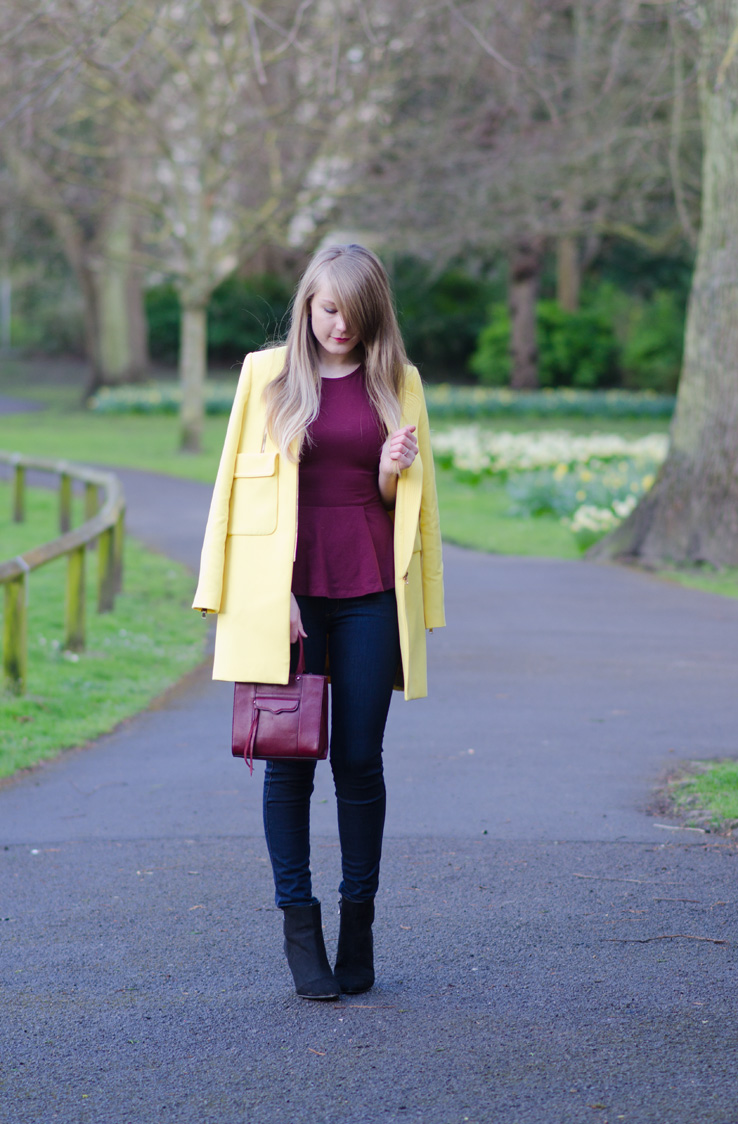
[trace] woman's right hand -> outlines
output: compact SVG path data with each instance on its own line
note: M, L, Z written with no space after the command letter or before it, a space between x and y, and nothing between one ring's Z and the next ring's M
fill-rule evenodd
M301 618L300 610L294 594L291 594L290 613L290 644L296 643L300 635L306 639L307 635L303 628Z

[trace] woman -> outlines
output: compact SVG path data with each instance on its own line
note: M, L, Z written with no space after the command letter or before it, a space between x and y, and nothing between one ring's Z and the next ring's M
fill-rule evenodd
M210 509L194 608L218 614L213 678L246 682L287 683L298 637L303 639L307 672L331 674L331 762L337 799L342 865L339 941L335 970L330 969L323 940L320 905L311 890L309 812L315 762L267 761L264 788L264 822L278 905L284 912L285 950L298 996L323 1000L367 990L374 982L372 927L385 813L382 742L393 686L403 687L407 699L426 695L425 630L444 625L441 547L428 421L418 372L406 362L386 272L377 257L362 246L350 245L326 248L313 258L296 292L287 344L246 357L233 406Z

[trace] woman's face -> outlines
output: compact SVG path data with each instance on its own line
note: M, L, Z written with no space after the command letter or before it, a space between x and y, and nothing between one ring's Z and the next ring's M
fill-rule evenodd
M310 303L311 320L312 330L320 349L329 356L337 358L349 357L361 342L360 338L345 321L332 294L330 286L324 282L317 290Z

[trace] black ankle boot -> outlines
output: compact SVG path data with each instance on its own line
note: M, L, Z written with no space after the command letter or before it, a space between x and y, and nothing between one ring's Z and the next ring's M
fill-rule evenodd
M309 999L328 1000L339 998L340 990L329 964L326 953L322 929L320 903L305 906L284 907L284 948L298 996Z
M343 993L356 994L369 990L374 985L373 948L372 925L374 918L374 900L357 903L342 897L340 903L340 927L337 957L334 974Z

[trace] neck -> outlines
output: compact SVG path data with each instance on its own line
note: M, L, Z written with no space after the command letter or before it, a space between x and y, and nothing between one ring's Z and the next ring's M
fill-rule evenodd
M356 349L348 355L332 355L321 348L318 358L318 370L321 378L340 378L353 372L362 363L362 355L360 349Z

